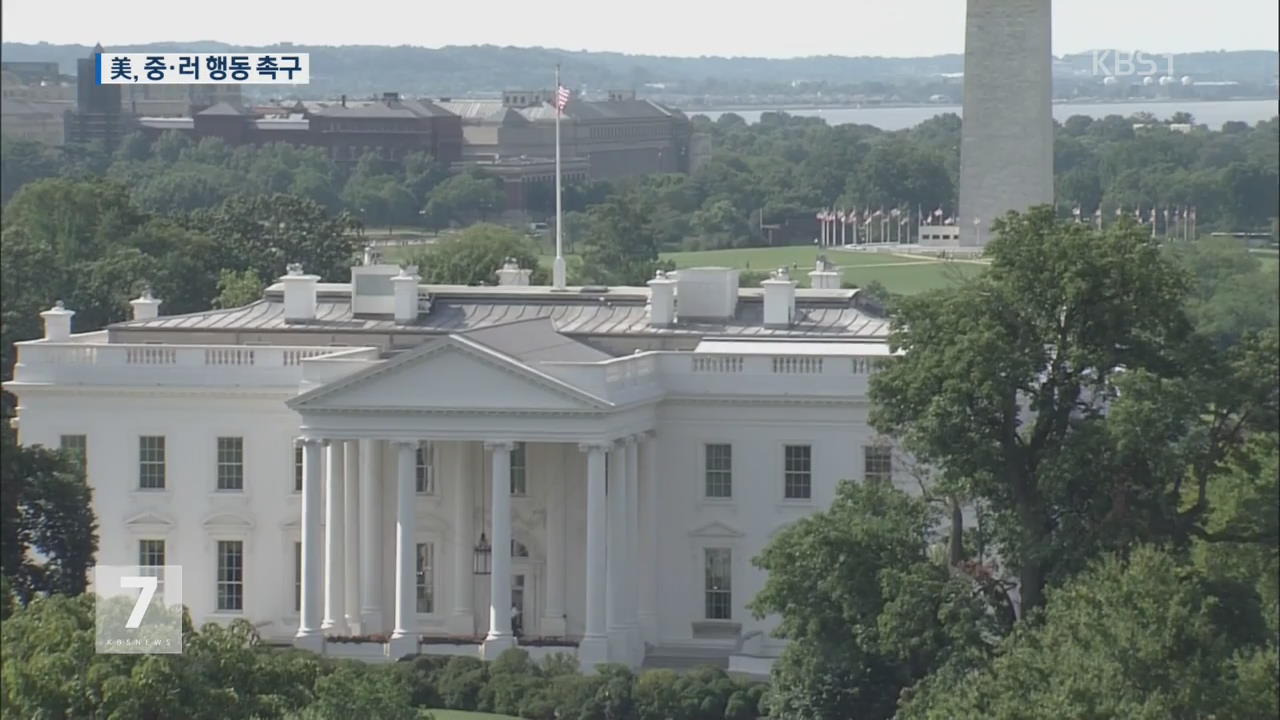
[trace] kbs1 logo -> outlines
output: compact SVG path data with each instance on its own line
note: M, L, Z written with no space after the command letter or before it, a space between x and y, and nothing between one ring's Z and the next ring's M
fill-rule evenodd
M1170 53L1164 54L1155 54L1142 51L1094 50L1092 54L1092 72L1093 76L1112 77L1140 77L1162 75L1174 77L1174 55Z

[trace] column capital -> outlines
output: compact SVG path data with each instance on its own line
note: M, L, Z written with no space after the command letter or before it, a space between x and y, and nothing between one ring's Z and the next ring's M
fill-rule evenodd
M583 442L578 444L579 451L583 453L587 453L594 451L608 452L613 448L614 442L598 442Z
M509 440L486 440L483 444L486 451L505 451L509 452L515 449L515 441Z
M308 446L312 445L317 446L322 446L328 443L327 439L311 436L304 436L297 439L297 443L301 446Z
M407 446L414 449L420 446L421 442L420 440L394 439L387 441L395 447Z
M632 434L619 439L618 444L625 447L637 444L640 437L638 434Z
M656 437L656 429L649 429L637 434L638 438L643 441L653 441Z

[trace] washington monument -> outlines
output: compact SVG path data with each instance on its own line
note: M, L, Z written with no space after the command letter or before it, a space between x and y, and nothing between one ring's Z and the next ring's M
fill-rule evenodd
M986 245L992 221L1010 210L1022 211L1032 206L1053 203L1053 131L1051 109L1051 0L968 0L966 21L963 114L958 222L961 246Z

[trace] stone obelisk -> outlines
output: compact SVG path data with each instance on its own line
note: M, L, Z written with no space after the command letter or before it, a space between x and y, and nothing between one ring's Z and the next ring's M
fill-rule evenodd
M1052 72L1051 37L1051 0L967 0L959 216L960 246L986 245L992 221L1010 210L1021 211L1035 205L1053 203L1053 132L1051 108Z

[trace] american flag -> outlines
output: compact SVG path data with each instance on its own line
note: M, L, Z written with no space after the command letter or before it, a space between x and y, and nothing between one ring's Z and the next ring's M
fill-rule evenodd
M563 111L567 105L571 96L570 90L567 87L561 86L558 89L556 99L556 106L558 111Z

